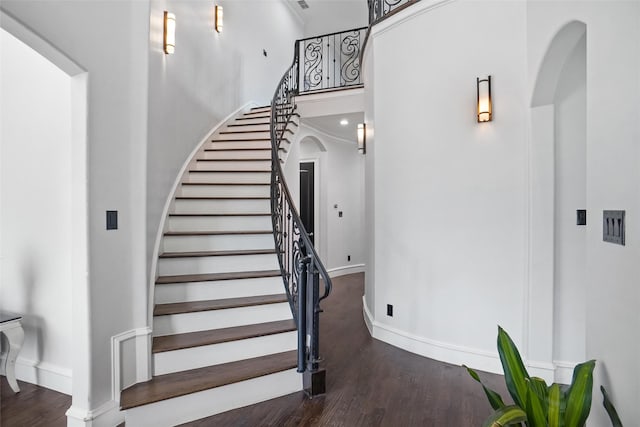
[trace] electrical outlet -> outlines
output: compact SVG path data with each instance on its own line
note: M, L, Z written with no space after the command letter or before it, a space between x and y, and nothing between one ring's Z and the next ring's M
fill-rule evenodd
M343 212L341 211L339 211L338 214L339 217L343 217Z
M348 262L349 261L351 261L351 257L349 254L347 257Z
M586 210L580 209L581 210L577 210L577 225L586 225L587 221L587 214Z
M118 212L116 211L106 211L106 229L109 230L114 230L118 229Z
M387 316L392 317L393 317L393 305L389 304L387 304Z

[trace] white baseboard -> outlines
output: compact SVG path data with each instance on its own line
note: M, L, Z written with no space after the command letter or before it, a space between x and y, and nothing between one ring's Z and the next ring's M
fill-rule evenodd
M459 365L463 364L475 369L502 375L503 371L498 353L443 342L430 339L406 332L380 322L376 321L368 307L365 297L363 295L363 315L365 323L372 337L407 351L442 362ZM554 382L569 384L572 378L572 373L575 363L563 361L556 361L552 363L535 361L524 361L525 365L531 376L536 376L542 378L549 383Z
M72 406L66 411L67 421L67 427L113 427L125 422L125 414L119 410L119 404L112 399L94 410L88 410L79 408Z
M363 315L365 323L366 326L371 336L373 336L373 325L374 317L370 311L369 310L366 300L366 295L362 295L363 307Z
M328 269L327 271L331 278L351 274L363 272L365 271L365 264L355 264L353 265L344 266Z
M45 362L39 362L21 357L17 358L15 368L15 375L18 380L30 383L62 393L71 395L72 389L72 370ZM0 366L4 365L5 354L0 359Z

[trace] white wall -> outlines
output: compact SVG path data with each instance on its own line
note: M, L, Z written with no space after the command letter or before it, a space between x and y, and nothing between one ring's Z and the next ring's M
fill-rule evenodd
M554 359L560 361L580 361L585 359L586 272L586 227L576 225L576 209L586 209L586 38L583 37L567 60L558 82L555 97L555 155L554 232L555 236L554 301L554 341L553 345ZM589 220L598 225L597 217L592 216Z
M152 251L161 217L162 210L178 172L188 155L210 130L230 113L249 101L254 101L261 105L269 104L280 79L293 60L294 41L302 35L302 27L283 1L219 1L224 8L224 28L222 33L216 33L213 28L213 3L209 1L155 1L151 2L151 28L149 58L149 141L147 178L148 182L148 252ZM162 50L162 20L164 9L176 14L176 52L166 56ZM263 49L267 51L267 58L263 54Z
M141 309L147 303L138 292L145 289L147 272L145 261L145 178L148 23L148 3L144 1L119 2L103 1L79 2L51 1L9 1L2 1L2 9L14 16L87 70L89 75L88 135L89 263L90 298L87 309L90 317L91 375L83 379L90 388L85 396L77 398L74 390L74 404L85 410L97 407L111 399L111 366L110 337L122 331L141 325L147 318ZM105 210L119 210L119 229L111 232L105 229Z
M316 196L317 210L320 217L315 219L318 226L314 234L325 266L330 273L337 274L354 271L362 268L365 261L364 216L364 186L363 177L364 157L358 153L355 141L341 141L318 132L306 125L301 132L305 135L300 142L300 162L316 160L315 178L319 183L319 192ZM320 150L317 144L307 137L316 138L322 145L324 151ZM343 217L339 216L339 211L343 211Z
M640 106L637 101L640 97L640 5L636 2L613 1L609 2L546 2L530 1L528 5L527 36L529 83L532 92L536 74L552 37L569 21L578 20L586 24L586 120L586 177L588 221L586 231L586 357L597 359L597 374L594 386L594 402L600 402L598 387L601 383L606 385L620 413L623 423L632 423L640 417L640 410L632 396L640 395L640 370L636 362L640 359L640 345L637 338L637 333L640 317L637 307L640 302L640 291L637 285L640 267L637 262L640 255L638 234L632 224L638 223L640 213L638 201L640 177L639 157L640 121ZM606 209L625 209L627 217L626 247L602 242L602 212ZM609 422L600 404L594 404L589 424L595 426L607 425Z
M281 1L225 2L225 30L219 36L210 27L213 3L207 2L167 2L143 0L119 1L25 1L7 0L2 2L2 10L17 18L87 71L89 84L88 124L89 264L90 300L86 308L90 317L87 339L91 341L90 374L80 379L86 384L86 393L77 398L74 384L73 417L92 416L88 411L112 403L110 337L147 326L148 280L151 252L163 205L176 173L190 151L213 125L248 100L268 102L280 77L293 58L293 40L303 34L300 26L281 5ZM165 6L177 15L177 52L169 57L161 53L162 15ZM105 210L119 210L119 231L105 231ZM148 351L146 336L140 334L135 356L144 360ZM262 56L263 47L268 51L268 58ZM138 371L139 379L147 373ZM129 364L122 369L130 372Z
M368 26L368 8L365 0L306 0L310 7L305 10L300 9L297 4L293 5L304 19L304 37L311 37L323 34L337 32L362 27Z
M495 348L496 324L504 326L518 344L523 342L523 303L524 299L526 206L525 168L526 128L525 55L521 48L525 42L525 4L520 2L454 2L429 10L430 1L416 4L412 15L397 26L390 19L375 29L367 47L374 60L365 62L373 69L366 71L367 91L373 89L373 100L367 103L366 120L376 142L368 145L368 157L373 151L374 209L375 259L374 311L380 338L431 357L447 359L454 363L471 363L484 369L498 369ZM494 122L482 124L475 122L476 78L491 74L493 80ZM414 49L404 48L409 40L420 40L420 56ZM386 316L386 304L394 305L394 317Z
M22 314L25 333L25 342L18 359L16 373L18 378L69 394L71 390L72 303L71 238L74 231L71 219L71 93L69 76L43 57L0 28L0 133L0 309Z
M374 230L375 283L368 278L365 301L371 306L374 336L412 351L456 363L466 362L486 369L499 370L494 347L496 322L507 328L536 374L571 372L554 364L556 358L594 358L598 361L590 426L608 425L597 386L607 384L625 424L639 418L640 410L628 396L640 395L640 347L636 334L640 322L638 276L639 236L632 227L639 219L640 147L640 5L636 2L552 2L531 0L527 2L421 2L374 28L365 59L367 97L365 117L375 137L366 173L373 176L374 189L367 192L367 204L373 203L375 215L368 215ZM575 19L586 24L586 60L578 53L565 64L566 75L550 89L558 95L544 104L532 97L542 62L556 32ZM475 123L475 76L493 76L494 122L482 125ZM626 247L602 242L602 210L625 209L627 216ZM570 218L575 225L575 208L586 203L588 223L583 236L556 233L555 245L565 269L553 275L553 229ZM556 139L556 160L572 159L568 168L540 167L538 156L554 156L554 146L537 146ZM541 235L543 240L551 236L551 262L537 258ZM422 57L397 46L419 38ZM579 271L580 256L567 261L566 254L582 246L586 271ZM585 194L566 194L575 188L580 176L586 176ZM386 303L394 304L394 318L384 316ZM554 191L558 210L571 212L554 219ZM554 123L558 125L545 130L537 127L543 122ZM551 270L551 276L538 275L540 268ZM586 63L586 80L577 70ZM586 140L584 155L577 145ZM538 107L555 102L555 108Z

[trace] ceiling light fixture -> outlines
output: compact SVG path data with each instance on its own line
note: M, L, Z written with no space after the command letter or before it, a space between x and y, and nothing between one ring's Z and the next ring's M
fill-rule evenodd
M346 126L350 123L349 122L348 120L343 118L342 120L341 118L340 125L345 126Z

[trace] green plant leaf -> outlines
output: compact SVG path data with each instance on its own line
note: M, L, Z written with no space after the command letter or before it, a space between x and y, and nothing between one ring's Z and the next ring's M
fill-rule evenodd
M548 411L548 387L546 383L542 378L536 377L530 377L530 386L533 387L533 390L536 394L541 404L543 411L545 420L547 419Z
M466 368L471 377L475 380L481 384L492 408L495 410L505 407L505 405L500 395L496 392L490 389L483 384L480 378L476 372L470 368L465 365L462 367Z
M600 389L603 395L603 404L610 418L613 427L623 427L622 423L615 408L610 399L606 390L603 386L600 386Z
M548 398L548 423L549 427L564 427L564 416L565 408L564 393L559 385L554 383L549 387Z
M528 387L527 394L527 405L525 409L527 416L528 423L530 427L547 427L547 420L546 415L544 412L543 405L537 393L535 382L528 380L527 383Z
M573 373L572 384L567 392L566 399L565 427L582 427L584 424L589 414L591 405L593 380L593 372L595 364L595 360L591 360L576 366Z
M516 424L527 421L527 415L520 407L514 405L510 406L506 406L497 410L483 423L483 427L501 427Z
M503 368L505 377L505 381L510 394L516 404L522 408L526 408L526 403L528 386L525 380L531 378L525 368L519 353L515 345L507 333L499 326L498 338L497 342L498 350Z

